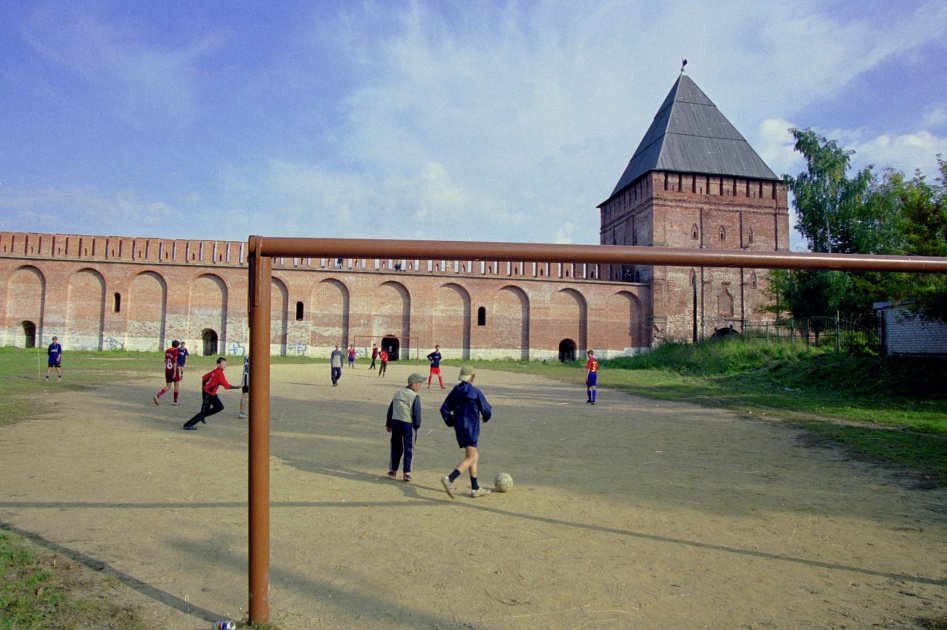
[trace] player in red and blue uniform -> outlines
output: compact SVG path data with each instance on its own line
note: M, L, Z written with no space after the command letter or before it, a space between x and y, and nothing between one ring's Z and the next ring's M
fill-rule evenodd
M46 380L49 380L50 371L55 367L59 381L62 376L61 369L62 345L58 343L58 338L54 335L52 338L52 342L48 347L48 366L46 376Z
M178 406L179 388L179 384L181 377L178 361L179 353L179 340L172 341L171 347L166 350L164 359L165 365L165 375L166 383L165 387L161 389L153 399L155 406L159 405L159 399L173 386L174 391L173 404Z
M206 417L217 413L223 410L224 406L217 394L218 388L231 389L236 389L240 386L229 384L224 374L227 364L226 357L218 357L216 368L202 377L202 406L198 413L182 426L184 430L197 430L196 423L201 422L206 423Z
M588 359L587 364L587 375L586 377L587 393L588 398L586 403L594 405L595 404L596 396L597 374L599 367L598 363L594 356L594 351L590 349L587 352Z

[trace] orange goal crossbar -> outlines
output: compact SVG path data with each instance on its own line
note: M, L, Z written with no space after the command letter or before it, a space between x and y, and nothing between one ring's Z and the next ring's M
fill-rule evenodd
M686 249L639 246L567 245L454 241L425 241L301 238L250 236L248 241L250 354L254 359L250 376L249 469L249 622L269 624L269 551L270 360L272 259L284 257L351 258L389 258L394 259L593 263L599 264L750 268L765 268L947 273L947 257L891 256L732 250Z

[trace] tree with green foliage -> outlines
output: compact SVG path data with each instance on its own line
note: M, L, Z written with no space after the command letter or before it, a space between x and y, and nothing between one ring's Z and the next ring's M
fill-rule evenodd
M881 187L881 194L898 210L901 235L900 254L923 256L947 256L947 163L938 155L938 166L939 174L934 183L929 183L920 171L916 171L913 178L908 179L903 173L890 169L886 172ZM943 274L888 274L895 277L890 279L887 294L889 300L900 302L909 302L911 309L926 318L947 321L947 276Z
M938 156L941 177L932 185L918 171L912 180L892 169L886 169L882 178L877 178L869 167L849 177L851 152L810 130L791 129L796 148L806 159L806 171L795 177L784 175L783 180L793 194L798 220L797 227L806 238L812 251L863 254L918 255L947 255L947 213L945 209L947 166ZM763 311L800 318L821 315L838 315L870 326L874 321L873 302L888 301L907 303L927 318L947 319L947 279L941 274L897 274L870 272L802 271L775 270L769 273L768 293L773 303Z

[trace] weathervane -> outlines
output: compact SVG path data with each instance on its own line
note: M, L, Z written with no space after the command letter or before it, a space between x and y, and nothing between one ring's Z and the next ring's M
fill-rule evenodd
M687 60L685 57L682 61L681 71L679 71L683 74L685 66L687 65Z

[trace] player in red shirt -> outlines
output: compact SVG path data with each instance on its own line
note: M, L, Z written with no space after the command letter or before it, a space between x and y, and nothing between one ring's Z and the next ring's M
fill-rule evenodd
M379 352L380 366L378 377L384 377L386 373L389 357L388 353L383 349Z
M203 402L199 412L182 426L184 430L197 430L196 423L201 422L206 423L205 417L218 413L225 407L217 395L218 388L231 389L236 389L240 386L229 384L224 374L227 364L225 356L217 359L217 367L202 377Z
M594 351L590 349L587 352L588 359L587 364L587 378L586 376L587 394L588 398L587 403L594 405L596 398L596 387L597 381L598 363L594 356Z
M164 359L165 365L165 370L166 386L159 391L153 399L155 406L159 405L159 399L173 386L174 393L173 398L173 404L178 406L179 388L179 383L181 379L180 367L178 364L179 344L179 340L172 341L171 347L166 350Z

